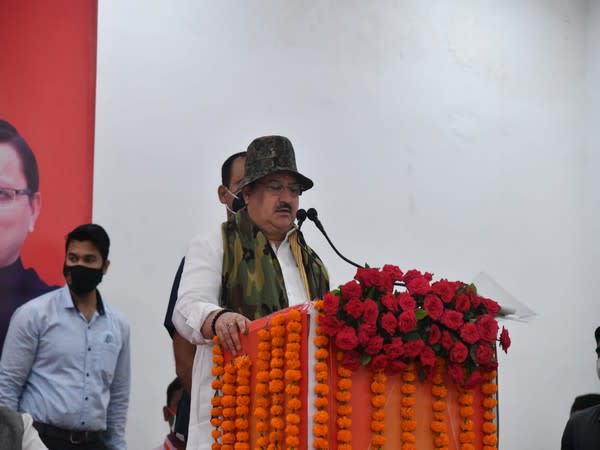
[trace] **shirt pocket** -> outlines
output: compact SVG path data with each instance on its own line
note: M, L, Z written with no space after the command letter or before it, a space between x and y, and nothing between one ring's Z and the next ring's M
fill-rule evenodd
M106 388L110 387L113 379L120 350L120 346L113 342L102 342L100 346L97 356L98 369L103 383Z

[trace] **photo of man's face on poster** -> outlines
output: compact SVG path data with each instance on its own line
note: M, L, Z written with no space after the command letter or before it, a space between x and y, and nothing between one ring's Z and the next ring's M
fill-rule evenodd
M0 119L0 340L3 341L11 316L15 309L27 301L53 289L57 286L50 286L40 278L34 268L25 268L21 259L21 249L29 234L34 231L41 208L40 179L37 161L31 148L13 125L6 120Z

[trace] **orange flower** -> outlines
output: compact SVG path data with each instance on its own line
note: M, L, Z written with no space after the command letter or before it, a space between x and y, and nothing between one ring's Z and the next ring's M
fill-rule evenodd
M413 449L416 441L416 436L414 432L417 427L416 416L416 412L413 407L416 403L416 396L415 398L416 388L414 384L416 377L414 363L410 363L401 374L401 378L403 382L400 389L402 394L401 400L400 417L400 427L402 431L401 437L403 450L408 450Z
M483 406L486 410L484 412L484 421L482 425L484 450L497 450L497 427L494 421L496 417L495 406L496 408L497 402L495 396L498 390L497 384L495 383L496 371L493 370L488 372L483 372L483 378L485 382L481 385L481 390L484 395Z
M328 363L327 365L329 339L323 332L321 327L317 326L314 342L316 347L315 355L317 362L314 367L314 374L317 382L314 389L316 394L314 404L316 410L313 419L313 433L314 439L313 444L313 448L317 450L322 450L329 449L328 434L329 432L327 424L329 417L327 410L329 403L328 399L329 391L329 387L327 384ZM316 311L322 312L322 301L319 300L315 302ZM317 315L317 322L319 322L319 315Z

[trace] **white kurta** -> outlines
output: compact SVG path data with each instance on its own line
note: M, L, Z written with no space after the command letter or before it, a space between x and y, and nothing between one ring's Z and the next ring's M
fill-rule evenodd
M219 309L223 253L223 242L220 228L216 233L196 237L191 243L187 253L178 293L178 298L173 314L172 319L178 333L197 346L193 367L190 418L187 446L188 450L210 450L212 442L210 418L211 402L214 392L211 387L212 349L212 341L201 336L200 328L210 313ZM290 307L309 301L295 260L290 247L288 237L292 230L277 249L271 242L273 249L280 264Z

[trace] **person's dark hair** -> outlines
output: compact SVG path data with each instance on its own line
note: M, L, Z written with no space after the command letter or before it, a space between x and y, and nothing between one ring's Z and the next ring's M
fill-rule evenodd
M582 395L576 397L573 403L570 412L570 416L577 412L591 407L600 404L600 394L594 393L590 393Z
M177 391L182 390L182 385L181 380L177 377L168 385L167 390L166 405L169 406L173 397Z
M36 159L32 150L25 140L18 132L15 127L6 120L0 119L0 143L5 143L11 145L15 150L21 162L23 173L26 179L28 189L33 193L39 192L39 172Z
M223 164L221 170L221 180L223 185L229 188L230 187L232 166L235 160L241 157L245 157L247 152L243 151L244 152L239 152L232 155L227 158Z
M107 260L109 252L110 242L109 237L104 228L96 224L84 224L77 227L67 235L65 247L65 252L66 252L71 241L90 241L98 249L103 259L103 263Z
M597 345L600 341L600 327L597 327L594 334Z

